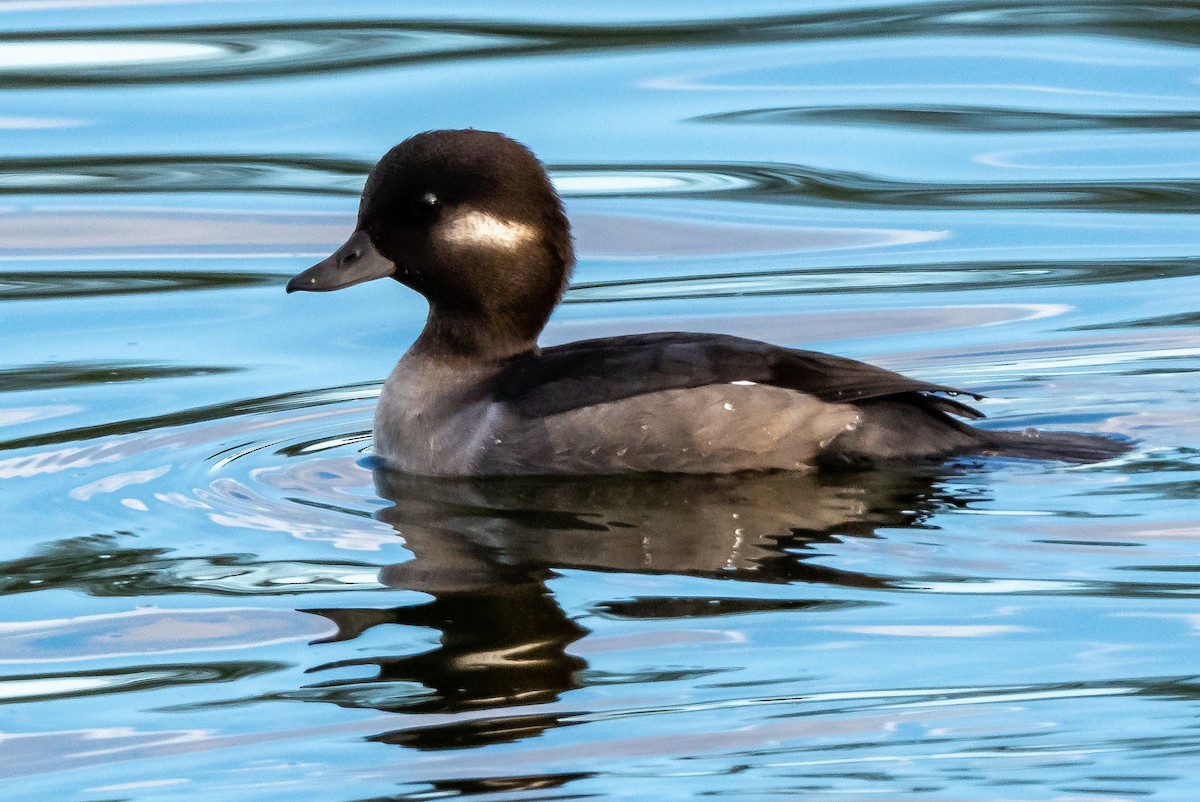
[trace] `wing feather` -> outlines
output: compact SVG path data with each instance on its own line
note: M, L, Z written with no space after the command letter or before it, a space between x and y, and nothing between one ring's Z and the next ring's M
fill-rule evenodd
M983 414L951 396L965 395L978 400L981 396L943 385L921 381L859 361L810 351L796 350L727 335L683 333L659 333L586 340L519 355L508 361L496 379L496 397L511 404L523 417L534 418L664 390L681 389L741 381L772 385L806 393L828 402L851 403L887 397L899 397L928 409L977 420Z

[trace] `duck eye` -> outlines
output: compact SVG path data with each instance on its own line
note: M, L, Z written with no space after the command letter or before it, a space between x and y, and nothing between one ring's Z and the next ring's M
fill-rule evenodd
M432 192L426 192L415 200L412 205L412 210L417 216L428 217L433 215L439 208L441 203L438 197Z

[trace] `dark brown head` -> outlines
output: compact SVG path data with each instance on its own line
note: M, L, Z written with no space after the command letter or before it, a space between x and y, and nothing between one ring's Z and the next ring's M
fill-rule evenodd
M286 289L320 291L337 289L388 275L421 293L430 302L430 318L418 346L471 356L504 356L531 348L563 291L574 263L569 228L559 199L539 161L528 149L499 133L469 130L429 131L398 144L381 159L368 178L361 201L357 229L346 244L326 260L293 278Z

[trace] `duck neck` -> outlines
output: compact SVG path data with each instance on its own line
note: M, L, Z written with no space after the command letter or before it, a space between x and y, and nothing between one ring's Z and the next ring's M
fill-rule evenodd
M428 357L476 362L498 362L536 348L536 340L545 321L534 327L519 325L514 321L482 314L477 310L468 314L452 312L431 304L425 327L410 350L412 354Z

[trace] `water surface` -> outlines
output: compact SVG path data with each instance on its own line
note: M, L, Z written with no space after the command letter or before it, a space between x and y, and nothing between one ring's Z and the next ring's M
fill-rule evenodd
M1193 399L1200 388L1200 14L1188 3L929 2L595 6L456 4L451 10L366 4L29 1L0 7L0 489L7 524L0 548L0 769L7 799L148 800L582 799L1192 800L1200 754L1200 419ZM376 283L325 296L284 296L283 283L349 234L365 172L395 142L422 129L463 126L503 131L530 145L548 164L574 223L581 264L544 342L659 329L725 332L827 350L983 393L990 425L1117 432L1139 440L1127 458L1090 466L996 460L830 474L583 481L431 482L371 470L370 419L383 377L423 324L424 302L398 285Z

